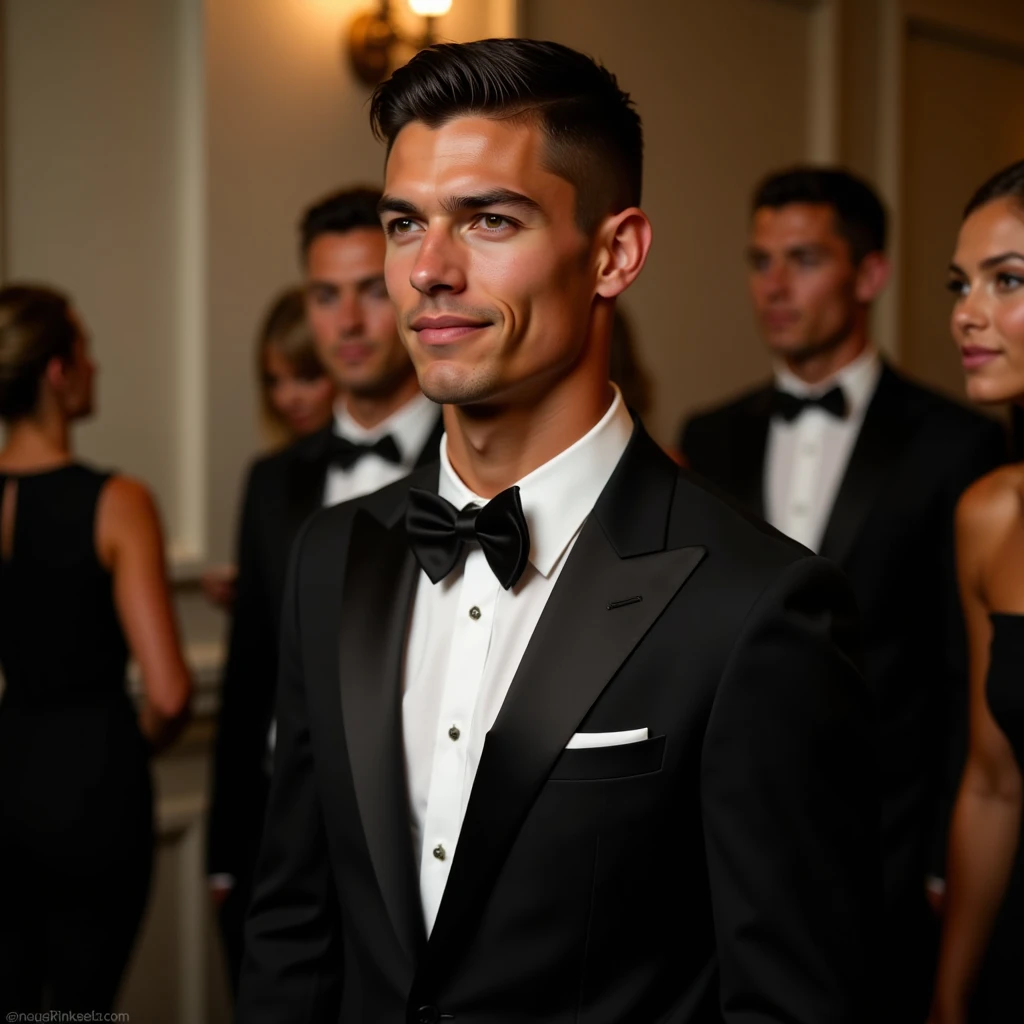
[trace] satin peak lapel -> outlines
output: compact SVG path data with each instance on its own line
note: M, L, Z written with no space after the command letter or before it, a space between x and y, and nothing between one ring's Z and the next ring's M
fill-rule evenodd
M364 508L355 514L349 546L343 596L340 637L341 694L345 735L361 821L380 890L400 942L413 965L426 939L410 829L410 806L405 775L401 717L401 681L406 625L415 591L417 564L407 545L401 520L389 529Z
M433 980L443 975L472 935L495 878L523 820L567 742L608 683L703 558L704 547L665 549L668 515L677 476L677 469L638 426L628 449L576 543L543 612L494 725L486 739L449 876L421 970Z

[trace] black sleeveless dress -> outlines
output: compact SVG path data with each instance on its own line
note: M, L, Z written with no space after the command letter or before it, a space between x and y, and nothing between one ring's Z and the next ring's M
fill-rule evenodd
M1005 1024L1024 1020L1024 844L1019 841L1012 876L998 914L978 979L970 1019L971 1024ZM1008 614L992 614L993 635L990 651L990 667L986 686L988 703L993 716L1012 746L1018 764L1024 771L1024 616Z
M125 687L127 645L113 603L112 578L98 560L95 544L96 507L108 475L74 464L40 474L0 475L0 496L10 485L16 510L9 558L0 560L0 663L5 683L0 705L0 1007L7 1011L110 1011L145 907L153 854L152 799L147 748Z

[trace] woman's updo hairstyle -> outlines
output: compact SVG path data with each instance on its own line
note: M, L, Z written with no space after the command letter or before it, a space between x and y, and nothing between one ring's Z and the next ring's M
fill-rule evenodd
M982 206L999 199L1008 198L1024 211L1024 159L1005 168L986 181L974 194L964 209L963 218L965 219Z
M48 287L29 285L10 285L0 289L0 419L14 421L31 415L37 406L42 378L51 358L71 359L77 329L71 318L69 302L66 296Z

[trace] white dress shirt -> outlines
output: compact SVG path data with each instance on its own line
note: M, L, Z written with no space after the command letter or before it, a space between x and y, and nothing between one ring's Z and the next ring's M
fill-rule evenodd
M599 423L580 440L518 482L531 542L529 562L518 584L503 591L478 545L468 545L459 565L436 586L420 571L407 641L402 712L406 767L411 803L412 842L419 867L421 901L428 936L431 932L445 887L487 733L492 726L539 619L574 542L625 449L634 426L617 388L612 404ZM443 439L438 493L460 510L471 502L483 506L487 501L471 492L452 469Z
M347 469L333 467L328 471L325 483L323 505L330 506L368 494L407 476L415 466L437 421L440 408L423 394L417 395L382 422L368 429L358 424L347 411L343 398L339 401L335 415L335 434L357 444L372 444L389 433L393 436L401 456L401 463L393 463L375 453L365 454Z
M783 367L776 368L775 379L778 389L803 397L817 397L837 386L842 387L847 403L847 415L841 419L819 407L809 407L790 423L778 416L771 419L766 450L764 487L767 520L780 531L814 551L819 549L839 487L882 370L881 362L876 352L870 348L828 380L809 386Z

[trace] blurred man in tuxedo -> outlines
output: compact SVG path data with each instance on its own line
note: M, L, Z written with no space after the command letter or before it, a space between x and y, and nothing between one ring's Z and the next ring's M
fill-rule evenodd
M278 658L277 639L288 552L300 525L315 509L363 495L402 478L416 466L436 460L442 428L439 408L421 393L412 364L402 344L384 282L385 239L377 212L380 190L358 188L331 194L307 210L300 224L300 246L307 298L307 314L320 356L342 392L332 425L254 463L246 487L239 535L237 588L218 722L209 828L208 863L212 891L218 904L232 979L237 980L242 950L242 930L265 813L273 732L272 713Z
M1005 438L999 425L905 378L881 358L869 339L869 310L887 282L886 213L869 185L842 170L799 168L769 176L755 192L748 256L750 290L758 326L776 364L773 381L687 422L679 445L689 466L741 500L749 510L841 567L853 585L865 630L865 676L880 705L886 924L882 934L885 1020L919 1024L927 1015L937 925L926 899L926 878L940 885L949 802L962 764L966 697L966 651L954 574L953 512L961 491L1004 458Z
M629 414L608 373L615 302L643 270L652 228L641 208L641 120L612 75L584 55L550 42L502 39L424 49L376 92L371 116L388 149L384 200L388 288L424 392L445 407L441 462L373 495L315 514L296 543L285 601L277 710L278 746L264 841L250 913L237 1020L242 1024L634 1021L850 1024L867 1020L868 956L879 886L875 802L863 783L870 764L870 700L852 659L857 642L852 597L839 571L682 474Z

